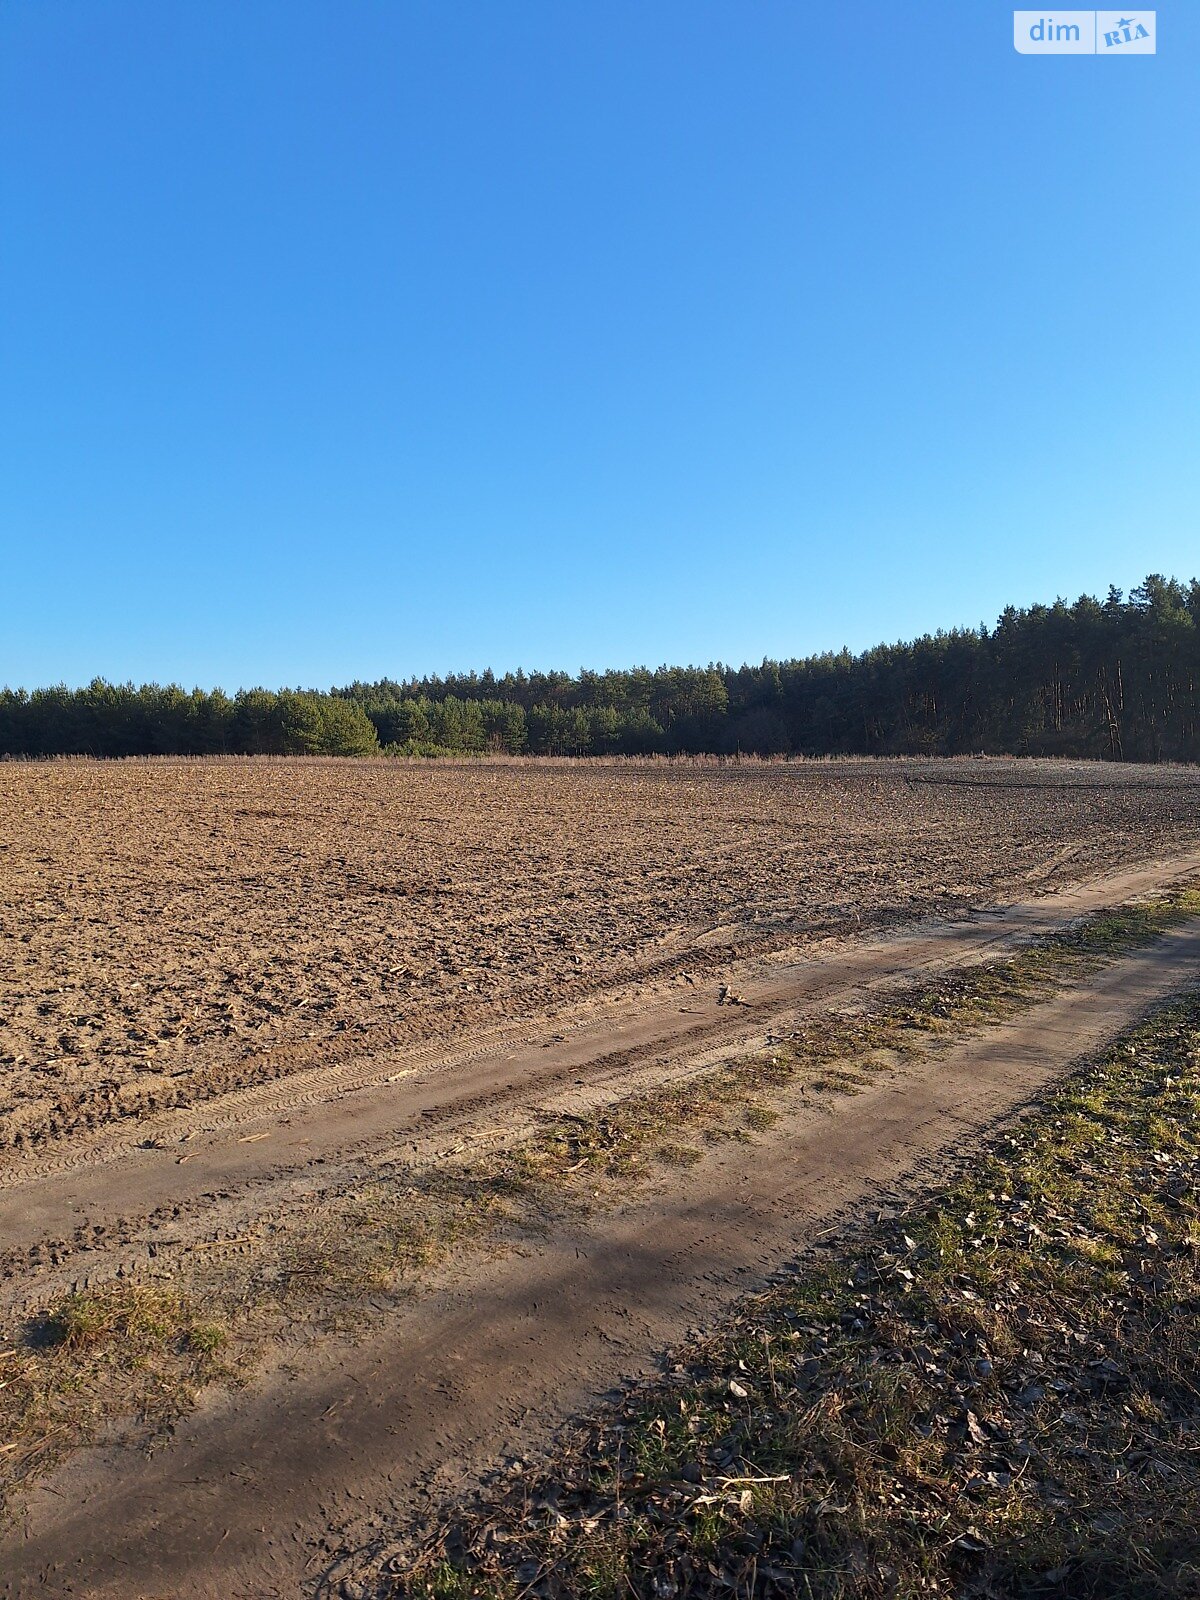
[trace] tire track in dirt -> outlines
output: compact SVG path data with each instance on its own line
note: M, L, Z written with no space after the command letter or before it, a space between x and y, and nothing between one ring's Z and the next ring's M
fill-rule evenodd
M823 1228L883 1192L911 1191L963 1158L974 1140L1167 996L1200 980L1200 922L1191 922L1004 1024L941 1054L906 1064L825 1113L797 1111L753 1148L722 1146L685 1175L667 1175L658 1188L582 1224L563 1227L521 1256L468 1262L357 1344L330 1340L313 1349L300 1376L265 1379L248 1392L215 1400L179 1427L173 1443L149 1460L103 1449L84 1453L32 1494L21 1523L5 1537L5 1597L252 1597L332 1593L329 1584L421 1514L422 1504L460 1489L505 1450L527 1450L617 1379L651 1369L657 1351L695 1322L711 1322L736 1296L794 1258Z
M1034 900L976 913L971 920L921 924L890 936L797 953L794 949L720 968L750 1006L720 1007L711 993L683 986L648 996L631 991L517 1028L505 1025L464 1037L451 1049L443 1045L348 1059L235 1091L214 1102L138 1120L130 1132L105 1129L86 1139L67 1140L0 1163L0 1234L12 1273L15 1254L52 1239L67 1253L72 1235L85 1223L89 1251L99 1246L98 1227L115 1233L171 1207L173 1225L183 1213L203 1206L211 1224L222 1205L253 1188L280 1191L290 1177L320 1162L360 1160L406 1139L415 1155L430 1145L430 1136L497 1125L568 1085L627 1093L695 1071L698 1057L723 1049L746 1052L763 1044L772 1022L803 1009L843 1002L946 966L989 959L1021 942L1062 928L1081 915L1153 891L1200 870L1200 851L1102 876Z

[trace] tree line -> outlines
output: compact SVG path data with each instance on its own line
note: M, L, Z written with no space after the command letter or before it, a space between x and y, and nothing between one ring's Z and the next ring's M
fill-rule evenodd
M1143 761L1200 760L1200 580L1186 583L1153 574L1130 593L1004 610L995 626L942 631L903 643L750 666L664 667L601 672L478 674L358 683L328 691L251 689L237 693L93 681L85 689L0 690L0 755L299 754L435 756L453 754L573 755L710 753L771 755L1012 753Z

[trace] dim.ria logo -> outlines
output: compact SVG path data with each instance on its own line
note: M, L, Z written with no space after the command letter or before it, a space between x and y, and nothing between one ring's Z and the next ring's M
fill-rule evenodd
M1018 52L1025 54L1122 54L1143 55L1156 53L1156 12L1064 11L1054 12L1014 11L1014 45Z

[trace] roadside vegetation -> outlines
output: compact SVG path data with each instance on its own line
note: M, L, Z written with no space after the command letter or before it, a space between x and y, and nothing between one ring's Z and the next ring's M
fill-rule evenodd
M644 755L649 753L947 755L984 752L1147 761L1200 760L1200 586L1151 575L1126 598L1115 588L1104 598L1005 609L994 627L955 629L853 655L848 651L738 668L721 665L586 672L480 673L350 685L330 692L252 689L237 693L95 681L85 688L0 689L0 756L202 754L463 755Z
M1183 1597L1200 1593L1200 1004L1194 995L1159 1011L993 1144L961 1181L901 1214L886 1212L768 1292L746 1302L721 1331L672 1352L662 1377L585 1424L549 1465L513 1460L476 1503L455 1508L421 1547L399 1550L360 1592L421 1600L802 1596L809 1600L929 1596Z
M249 1232L200 1239L177 1249L160 1236L147 1263L120 1277L79 1287L0 1335L0 1476L13 1488L43 1473L62 1453L115 1431L134 1442L151 1439L192 1406L206 1384L243 1382L272 1342L316 1329L355 1326L466 1249L505 1248L536 1235L559 1218L615 1204L664 1167L691 1164L714 1142L757 1139L797 1105L829 1106L896 1063L1014 1014L1200 913L1200 888L1184 887L1167 896L1095 915L1002 961L948 970L935 979L881 995L858 1014L814 1015L802 1029L772 1039L767 1049L590 1112L550 1116L537 1132L481 1155L384 1163L309 1208L263 1212Z

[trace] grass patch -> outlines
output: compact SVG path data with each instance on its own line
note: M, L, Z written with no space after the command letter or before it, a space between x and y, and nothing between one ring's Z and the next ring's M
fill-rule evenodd
M886 1219L768 1294L748 1301L721 1334L676 1353L664 1378L591 1422L550 1470L511 1479L440 1529L385 1592L411 1597L626 1596L796 1595L821 1600L929 1595L1165 1598L1200 1592L1200 998L1161 1010L973 1164L970 1176L910 1214Z
M150 1438L172 1419L193 1407L199 1389L218 1378L233 1380L237 1372L224 1361L229 1329L194 1297L162 1286L115 1283L68 1294L45 1315L28 1323L18 1343L0 1353L0 1457L9 1486L26 1480L49 1467L64 1451L100 1437L116 1417L124 1418L123 1433L133 1438Z

